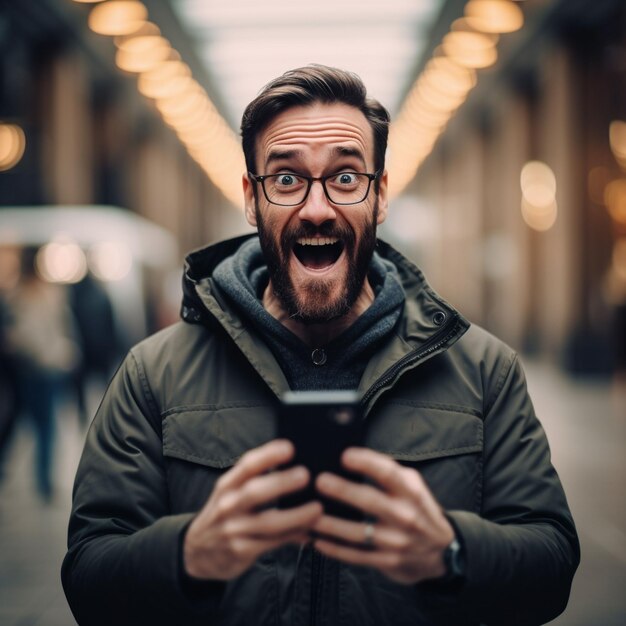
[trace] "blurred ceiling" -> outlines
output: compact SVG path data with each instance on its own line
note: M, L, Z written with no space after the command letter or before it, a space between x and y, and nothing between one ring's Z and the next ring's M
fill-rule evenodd
M390 195L401 195L452 123L487 124L491 104L512 86L531 90L544 53L556 38L573 37L591 47L601 42L603 27L622 0L388 0L348 0L289 3L283 0L22 0L10 4L12 16L29 35L44 42L59 36L76 37L90 57L100 93L117 92L123 81L112 70L115 64L131 89L134 85L177 136L189 154L234 206L241 207L241 172L245 167L237 131L244 108L267 82L291 68L317 62L354 71L361 76L370 93L391 111L393 122L390 130L387 166L391 174ZM2 21L0 17L0 48L2 43Z
M410 81L415 76L415 65L427 46L431 28L446 0L389 0L384 3L368 0L319 0L313 3L282 0L169 0L190 37L197 53L207 67L219 88L224 114L236 129L245 106L267 82L289 69L316 62L354 71L361 76L371 95L379 100L395 113Z

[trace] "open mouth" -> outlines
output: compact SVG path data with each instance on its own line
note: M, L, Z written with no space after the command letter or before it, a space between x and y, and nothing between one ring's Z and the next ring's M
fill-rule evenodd
M343 242L339 239L335 237L319 237L311 238L303 237L298 239L294 246L293 251L296 257L302 265L308 269L319 270L329 267L335 263L339 258L344 248Z

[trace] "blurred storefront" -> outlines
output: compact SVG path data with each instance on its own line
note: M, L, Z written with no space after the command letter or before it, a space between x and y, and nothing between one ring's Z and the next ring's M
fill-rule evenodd
M410 201L402 197L399 215L391 215L391 230L426 269L433 283L472 318L519 349L548 356L574 373L605 373L626 367L626 160L626 3L608 0L593 1L524 2L526 23L521 30L500 41L498 62L483 72L475 89L447 126L404 193L421 206L411 230Z

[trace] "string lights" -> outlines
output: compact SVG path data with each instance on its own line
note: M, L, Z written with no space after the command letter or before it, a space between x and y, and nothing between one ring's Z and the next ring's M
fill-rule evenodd
M432 151L436 142L450 120L465 101L477 82L477 70L494 64L497 59L497 45L499 34L513 32L521 28L524 22L522 10L511 0L471 0L465 5L464 18L455 21L412 86L395 120L390 127L388 165L390 173L390 192L392 196L398 196L414 177L420 166Z
M91 2L97 4L91 10L88 20L89 27L96 33L113 37L116 48L116 64L119 69L137 75L137 88L142 95L153 102L166 124L172 128L191 156L205 172L216 187L237 207L242 207L241 172L246 171L239 138L220 114L203 87L194 79L188 65L182 61L180 55L162 35L158 26L148 20L148 10L140 0L73 0L77 2Z

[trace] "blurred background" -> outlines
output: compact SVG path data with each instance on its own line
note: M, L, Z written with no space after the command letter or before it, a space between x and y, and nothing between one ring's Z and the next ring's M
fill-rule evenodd
M358 72L371 94L388 107L393 118L387 159L392 196L389 218L379 233L420 265L432 286L466 315L521 351L537 412L545 426L581 537L583 557L567 611L552 623L564 626L626 624L626 454L626 3L622 0L341 0L293 3L285 0L0 0L0 624L73 625L59 580L73 477L84 437L109 377L130 345L178 318L182 261L189 250L249 230L242 213L241 173L245 170L237 129L244 107L265 83L288 69L316 61Z

